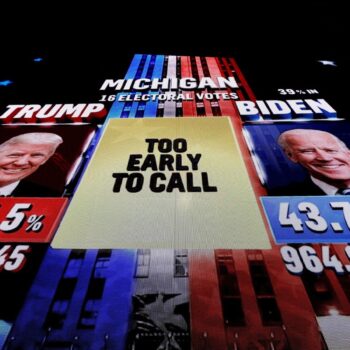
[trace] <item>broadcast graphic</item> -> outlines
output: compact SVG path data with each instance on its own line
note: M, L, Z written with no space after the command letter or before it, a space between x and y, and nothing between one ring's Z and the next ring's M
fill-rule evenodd
M337 100L323 93L321 84L275 86L271 93L263 83L264 96L255 92L234 58L145 54L135 54L124 77L104 77L99 81L97 102L9 105L0 115L0 284L7 287L0 290L0 346L7 350L22 349L212 350L231 349L307 350L348 349L348 332L350 325L350 213L350 124L337 105Z
M257 203L246 173L228 118L208 119L184 118L171 118L152 120L132 120L110 119L95 154L54 240L53 247L60 248L221 248L228 246L239 248L270 248L268 238ZM243 217L246 212L250 212L250 220ZM76 235L70 235L73 229ZM136 212L138 217L134 220Z

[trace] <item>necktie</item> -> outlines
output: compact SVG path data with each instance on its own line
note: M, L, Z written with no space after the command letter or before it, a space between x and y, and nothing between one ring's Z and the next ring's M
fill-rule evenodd
M350 195L350 188L345 188L343 189L339 189L336 193L336 194L341 195Z

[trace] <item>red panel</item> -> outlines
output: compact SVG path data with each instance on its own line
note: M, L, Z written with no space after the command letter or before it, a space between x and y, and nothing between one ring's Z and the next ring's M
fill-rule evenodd
M68 201L68 198L2 198L0 201L0 242L24 242L43 243L50 242L60 220Z
M232 100L226 100L220 99L219 102L218 100L221 113L222 116L228 116L240 119L240 116ZM213 57L208 57L207 60L210 76L213 78L221 76L224 76L221 71L218 63L218 59ZM224 91L222 90L217 90L217 92L221 93ZM241 91L237 90L235 92L239 93ZM224 92L229 92L229 90L225 90Z
M190 294L191 336L192 350L211 349L227 349L224 324L218 285L218 280L215 262L214 251L196 250L192 250L190 257Z
M283 326L263 326L252 282L245 252L233 250L232 255L234 259L240 288L246 323L246 327L223 327L223 320L215 262L214 252L194 252L190 261L190 284L191 298L192 342L193 349L200 349L204 348L221 349L230 346L234 348L275 348L276 344L293 348L320 349L321 342L315 315L309 298L299 277L290 275L286 270L279 253L279 248L275 246L270 237L273 248L262 252L275 294L277 302L282 314ZM249 151L242 133L242 121L233 101L219 99L221 115L229 116L245 162L249 176L257 198L266 193L257 176ZM238 100L246 99L255 100L255 96L249 86L235 62L224 59L225 69L230 72L229 62L234 68L234 72L228 74L236 78L241 88L234 91L238 94ZM214 58L206 58L211 78L225 75L221 70L218 60ZM206 312L202 313L204 304ZM204 316L209 313L210 317ZM304 337L306 331L308 336Z
M288 335L288 341L291 349L321 349L321 342L318 324L309 298L306 292L303 284L299 276L294 276L288 273L281 258L279 251L279 247L274 246L271 250L262 251L266 265L273 287L276 299L281 312L286 334Z
M203 101L200 101L204 103L205 112L205 116L208 117L214 116L213 115L210 103L207 99L203 99ZM198 75L199 79L201 79L205 76L204 75L200 59L201 58L196 56L196 58L195 58L198 71Z

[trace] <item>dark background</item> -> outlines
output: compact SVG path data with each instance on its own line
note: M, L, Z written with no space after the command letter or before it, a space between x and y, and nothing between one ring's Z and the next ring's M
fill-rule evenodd
M278 98L277 88L318 89L321 97L325 99L345 117L347 110L347 83L349 55L347 51L349 30L344 1L297 1L275 2L267 1L256 4L251 1L214 2L210 5L192 3L196 10L189 9L189 4L180 2L165 4L155 12L156 3L130 4L116 3L116 10L111 3L101 2L76 9L53 3L49 5L15 5L13 9L1 9L0 80L12 80L13 84L0 87L0 114L8 104L61 103L97 102L101 95L99 88L106 78L123 78L132 57L136 53L220 56L227 56L235 58L256 95L260 99ZM337 67L323 65L318 60L334 60ZM41 62L33 62L36 57L44 58Z

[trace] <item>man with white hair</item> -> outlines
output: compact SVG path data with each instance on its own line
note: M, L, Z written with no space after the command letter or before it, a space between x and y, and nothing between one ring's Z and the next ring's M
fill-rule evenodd
M0 196L14 196L31 197L35 196L39 197L58 196L53 192L40 185L32 183L28 183L25 179L32 174L54 154L57 148L63 141L59 135L53 133L43 132L33 132L19 135L11 138L0 145Z
M283 132L279 137L278 142L290 160L303 166L309 173L310 179L305 183L290 189L290 195L325 195L350 194L350 152L345 143L332 134L324 131L311 129L293 129Z

